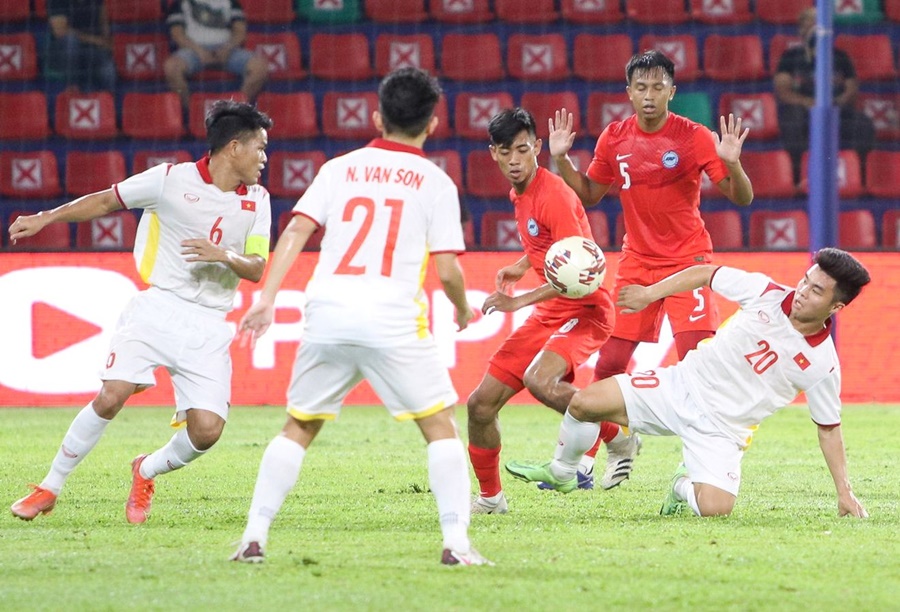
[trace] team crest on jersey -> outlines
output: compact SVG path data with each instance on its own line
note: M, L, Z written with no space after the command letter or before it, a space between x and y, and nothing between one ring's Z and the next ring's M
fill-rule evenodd
M529 218L527 222L527 231L530 236L535 237L539 234L539 230L538 225L535 219Z
M665 168L670 169L675 168L679 162L679 158L678 154L674 151L668 151L663 154L661 159L662 163Z

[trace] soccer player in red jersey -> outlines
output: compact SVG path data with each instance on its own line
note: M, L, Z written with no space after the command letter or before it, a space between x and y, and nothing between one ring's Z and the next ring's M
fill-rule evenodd
M616 280L616 292L625 285L650 285L686 267L711 262L712 242L699 213L701 177L704 171L730 201L739 206L748 206L753 198L752 184L740 165L740 152L749 130L741 130L741 118L720 118L721 137L701 125L668 111L668 104L675 94L673 61L655 49L633 56L626 66L627 92L636 114L625 120L611 123L601 133L587 174L576 170L567 155L574 141L573 117L563 109L550 119L549 150L565 182L574 189L585 206L595 205L614 185L619 191L626 229ZM636 313L618 315L614 332L601 351L595 370L595 381L624 372L639 342L657 342L664 313L670 320L679 360L702 340L714 335L718 317L708 286L665 298ZM601 487L612 488L629 477L640 442L636 436L627 437L616 424L602 423L599 442L587 455L580 471L590 473L600 439L608 444L609 456Z
M510 194L525 255L515 263L500 269L496 277L496 290L485 300L482 310L487 316L493 312L512 312L531 305L536 307L524 324L512 333L492 356L485 376L468 400L469 456L480 485L480 495L473 500L472 512L483 514L506 513L508 506L500 483L499 460L501 444L498 416L500 410L514 394L526 387L543 404L563 414L576 388L571 384L575 369L607 340L614 324L614 311L610 294L604 287L581 299L564 298L546 283L521 295L511 295L512 286L532 268L542 280L545 254L552 244L563 238L576 235L593 239L585 212L575 193L557 176L537 164L542 142L536 135L534 118L527 110L517 108L502 111L493 117L489 125L491 155L512 186Z

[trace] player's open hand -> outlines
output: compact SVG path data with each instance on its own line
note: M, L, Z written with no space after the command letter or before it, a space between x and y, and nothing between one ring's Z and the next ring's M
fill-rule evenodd
M734 114L729 114L726 122L725 116L720 116L720 124L721 138L718 133L713 132L717 154L726 164L731 163L735 163L739 160L743 144L749 133L749 128L746 128L741 132L742 122L741 118L735 118Z
M182 254L187 262L222 262L227 261L227 252L221 247L213 243L207 239L188 239L181 242L182 250Z
M868 513L851 491L847 495L839 497L838 502L839 516L848 516L860 518L868 518Z
M574 116L564 108L556 111L554 116L548 120L549 130L548 145L551 156L555 157L566 155L573 145L576 134L573 130L574 128Z
M494 291L485 301L481 309L483 314L488 315L496 311L503 312L514 312L518 307L516 299L500 291Z
M272 323L274 319L274 304L261 300L252 305L241 319L238 329L239 346L244 347L249 343L251 349L255 347L256 340L265 333Z
M639 311L643 309L653 301L652 297L648 288L640 285L628 285L621 288L618 295L616 305L622 309L621 312L625 314L631 314Z
M46 224L46 217L40 213L33 215L25 215L17 217L9 227L9 235L12 243L15 244L18 239L32 236L38 233Z

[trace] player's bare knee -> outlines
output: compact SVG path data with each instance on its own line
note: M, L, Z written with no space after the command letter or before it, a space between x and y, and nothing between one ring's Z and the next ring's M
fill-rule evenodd
M485 424L493 422L496 418L497 414L499 410L490 402L482 401L475 392L468 398L467 407L468 419L470 423Z
M188 429L188 435L192 444L196 450L201 451L207 450L214 446L221 436L223 429L224 428L213 423L205 423L201 424L196 424Z
M703 487L697 496L697 504L699 508L701 516L705 517L726 516L730 515L735 505L736 497L726 491L717 488L709 487Z
M105 383L92 402L93 408L96 414L100 417L108 420L114 418L123 407L125 402L131 394L125 387L114 387Z
M590 412L589 407L587 404L585 394L579 390L570 399L567 410L572 417L580 421L586 421L590 420Z

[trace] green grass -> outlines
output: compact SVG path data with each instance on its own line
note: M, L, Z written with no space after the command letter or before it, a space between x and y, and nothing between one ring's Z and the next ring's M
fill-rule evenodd
M129 460L162 444L169 438L169 410L129 408L116 419L97 448L70 478L55 512L27 524L6 513L0 519L0 609L64 610L277 609L454 610L665 609L740 610L897 609L900 590L900 516L897 489L900 407L862 406L845 408L844 430L854 490L872 515L867 521L837 518L835 493L806 410L791 407L765 422L744 461L743 489L733 515L728 519L663 518L656 515L681 449L676 438L647 438L632 479L613 491L576 492L567 496L541 491L504 476L511 512L504 516L474 516L472 540L498 566L491 568L447 568L439 565L440 539L434 502L428 490L424 446L414 425L394 423L382 409L348 408L337 423L327 425L306 459L300 481L272 527L266 564L254 567L225 561L240 536L263 448L283 423L281 408L235 408L223 438L212 452L188 468L159 478L152 516L143 527L125 524L123 506L130 484ZM71 409L0 409L0 499L7 505L26 492L25 484L41 480L75 411ZM502 460L549 458L560 418L545 408L512 406L502 412L505 443Z

